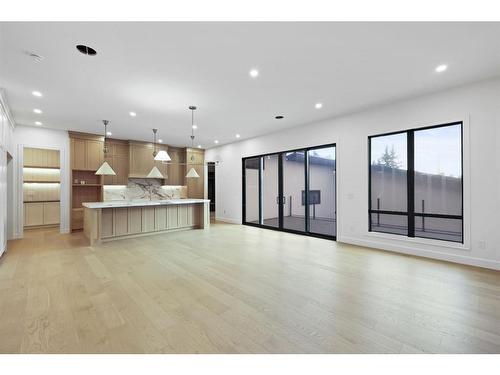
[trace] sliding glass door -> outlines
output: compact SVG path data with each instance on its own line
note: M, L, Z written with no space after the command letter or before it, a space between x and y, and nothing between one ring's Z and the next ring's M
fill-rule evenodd
M335 145L328 145L288 151L247 158L243 158L243 223L250 225L296 233L336 239L336 164Z
M308 188L309 210L308 208L309 221L309 232L329 236L336 236L336 164L335 146L327 147L315 148L308 151L308 173L309 179Z
M305 232L306 228L305 212L306 208L304 203L305 181L305 160L306 150L300 150L296 151L282 153L283 167L283 199L283 228L294 231Z

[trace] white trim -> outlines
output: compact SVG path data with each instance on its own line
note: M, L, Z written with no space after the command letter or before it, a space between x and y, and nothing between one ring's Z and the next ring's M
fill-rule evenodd
M232 218L228 218L216 217L215 220L218 221L219 221L232 224L241 224L241 220Z
M473 266L475 266L497 270L500 270L500 261L491 260L482 258L477 258L465 255L448 253L433 250L423 249L417 249L399 244L388 243L384 242L360 239L353 237L343 236L337 238L337 242L367 247L387 251L399 253L446 261Z
M12 130L14 130L15 126L15 123L12 116L7 102L5 89L1 88L0 89L0 104L3 110L3 111L7 118Z

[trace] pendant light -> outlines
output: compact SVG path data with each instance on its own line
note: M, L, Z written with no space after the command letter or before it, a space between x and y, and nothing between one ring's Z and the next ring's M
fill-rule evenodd
M156 178L163 179L164 177L162 173L160 171L155 165L146 177L147 178ZM151 129L153 130L154 138L153 144L154 148L153 153L154 160L159 160L157 158L160 153L156 151L156 139L157 129ZM170 160L170 158L167 153L168 160ZM166 153L164 150L163 153L164 151L166 155Z
M156 137L157 129L153 129L154 137L154 153L153 151L154 160L158 161L165 162L171 161L171 159L167 152L164 150L156 151Z
M95 173L97 175L116 175L116 174L109 164L105 161L102 164ZM107 126L109 122L108 120L103 120L104 128L104 145L103 147L104 159L106 159L106 155L108 151L106 143L107 127Z
M189 109L191 110L192 114L191 134L190 139L191 137L192 148L194 148L194 137L195 139L194 132L194 111L198 108L195 106L190 106ZM198 178L200 177L198 173L196 171L194 167L191 167L191 168L188 172L185 177L188 178ZM191 159L192 162L194 160L194 156L192 154Z

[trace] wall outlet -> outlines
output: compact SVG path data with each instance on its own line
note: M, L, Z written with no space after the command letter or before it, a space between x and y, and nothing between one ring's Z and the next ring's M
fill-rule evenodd
M484 240L480 240L478 243L479 250L480 249L486 249L486 241Z

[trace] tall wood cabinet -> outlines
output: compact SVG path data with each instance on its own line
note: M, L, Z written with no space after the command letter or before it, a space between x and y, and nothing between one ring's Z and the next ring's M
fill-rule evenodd
M72 204L71 213L71 230L74 231L83 229L83 202L93 202L102 200L102 176L94 175L104 160L104 139L102 136L76 132L68 132L70 137L70 143L71 151L70 155L71 161L71 200Z

